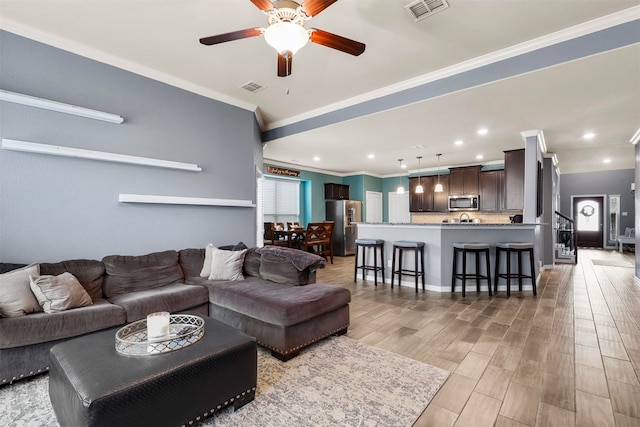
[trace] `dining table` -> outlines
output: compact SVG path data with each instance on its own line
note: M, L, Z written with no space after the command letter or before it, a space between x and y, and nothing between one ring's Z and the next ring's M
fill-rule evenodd
M277 239L284 238L288 243L288 247L299 249L302 247L302 242L304 241L305 229L301 227L301 228L290 229L286 230L273 230L274 235Z

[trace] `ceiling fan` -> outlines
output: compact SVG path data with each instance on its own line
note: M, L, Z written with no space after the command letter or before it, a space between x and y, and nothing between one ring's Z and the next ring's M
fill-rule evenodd
M268 28L252 28L201 38L200 43L207 45L213 45L230 41L264 35L266 42L278 51L278 60L277 64L278 76L285 77L291 74L292 56L309 41L356 56L362 54L365 49L365 44L334 34L314 28L308 30L304 28L305 21L315 16L338 0L307 0L303 1L283 0L249 0L268 16Z

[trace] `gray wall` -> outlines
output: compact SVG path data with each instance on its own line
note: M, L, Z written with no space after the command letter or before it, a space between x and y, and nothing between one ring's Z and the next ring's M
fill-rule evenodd
M126 121L120 125L0 101L0 137L33 142L198 164L204 170L193 172L0 150L0 262L43 262L85 257L99 259L108 254L141 254L157 250L202 247L209 242L221 245L243 241L249 245L255 244L255 208L250 208L118 203L119 193L255 200L255 167L263 165L260 132L252 112L235 107L5 32L0 32L0 88L7 90L121 115Z
M556 205L557 183L558 176L551 158L543 158L543 200L542 231L544 245L541 255L543 266L553 266L555 257L554 248L555 243L554 226Z
M635 144L635 167L634 182L638 182L640 179L640 144ZM637 190L634 194L635 217L635 224L640 224L640 195ZM636 249L635 256L635 274L636 278L640 279L640 251ZM636 248L640 249L640 245L638 244L640 240L640 234L636 227Z
M594 195L621 195L620 209L621 207L621 214L627 211L627 216L620 216L620 230L622 234L627 227L634 227L634 221L636 213L635 207L634 194L630 192L630 185L635 179L635 173L634 169L627 169L623 170L618 170L597 172L566 174L560 174L560 189L561 201L560 212L568 216L572 214L571 196ZM605 225L605 237L608 237L609 231L609 227ZM605 202L608 209L608 199ZM609 211L605 211L605 219L608 212Z

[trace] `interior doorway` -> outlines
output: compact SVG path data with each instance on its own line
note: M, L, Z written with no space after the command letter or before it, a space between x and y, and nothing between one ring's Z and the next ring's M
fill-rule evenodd
M379 223L383 222L383 214L382 193L380 192L366 191L365 196L365 213L366 215L365 222L370 223Z
M409 208L409 196L408 191L402 194L398 194L395 192L389 192L388 195L389 202L388 215L388 221L391 223L411 223L411 218Z
M575 224L577 243L577 247L588 247L603 248L603 224L604 196L582 196L580 197L573 197L573 215Z

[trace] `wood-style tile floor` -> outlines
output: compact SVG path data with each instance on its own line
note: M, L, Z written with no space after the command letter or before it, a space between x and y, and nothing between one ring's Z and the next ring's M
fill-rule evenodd
M579 427L640 426L640 286L634 283L634 254L605 250L579 250L579 265L559 265L540 274L537 298L530 292L512 292L509 299L503 291L491 299L486 292L468 291L465 299L458 294L416 291L411 287L393 288L379 282L377 289L371 281L353 281L353 257L338 257L317 275L318 282L337 284L352 290L350 338L448 370L451 375L414 426L536 426L575 426Z

